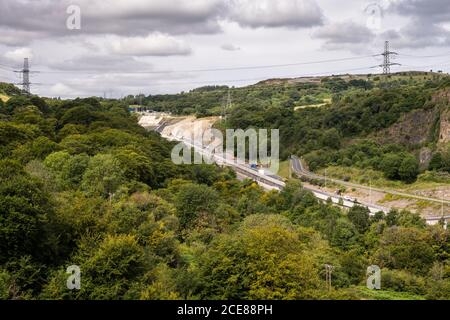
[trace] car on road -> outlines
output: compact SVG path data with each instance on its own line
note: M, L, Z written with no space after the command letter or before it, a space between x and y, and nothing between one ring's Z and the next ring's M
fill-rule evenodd
M357 199L347 196L344 196L343 198L344 200L356 203L358 203Z

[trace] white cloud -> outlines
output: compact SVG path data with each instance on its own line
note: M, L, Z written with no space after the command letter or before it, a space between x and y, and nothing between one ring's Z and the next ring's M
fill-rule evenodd
M191 53L191 49L185 42L168 35L159 33L149 34L147 37L141 37L115 38L110 44L112 51L117 54L136 56L165 56L184 55L188 55Z
M48 92L52 96L71 97L75 97L80 95L80 92L73 89L65 84L61 83L56 83L55 85L51 86Z
M23 59L26 58L31 58L33 57L33 53L31 49L26 47L22 48L18 48L14 50L8 51L4 54L4 57L9 60L13 62L23 62Z
M19 46L26 45L31 42L32 42L33 39L37 39L38 37L38 33L31 31L18 30L7 28L0 28L0 43L9 46Z

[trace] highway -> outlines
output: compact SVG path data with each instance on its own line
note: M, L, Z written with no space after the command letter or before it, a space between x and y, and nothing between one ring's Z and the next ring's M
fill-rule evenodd
M335 183L351 187L354 187L362 189L375 191L397 195L405 197L413 198L433 202L450 204L450 201L443 199L439 199L411 194L397 191L393 190L384 189L369 187L340 180L322 176L314 174L305 169L301 161L296 157L292 155L292 166L294 170L297 174L316 179L325 179L325 177L327 181L335 182Z
M414 195L406 193L396 191L392 190L388 190L377 188L372 188L365 186L348 182L343 180L335 179L318 175L311 172L305 169L300 159L296 156L292 156L291 161L292 169L296 174L305 176L309 178L318 179L330 181L339 184L351 187L375 191L397 195L421 200L425 200L434 202L450 204L450 201ZM429 224L434 224L442 218L442 216L436 216L434 217L427 217L426 219ZM449 221L450 215L446 215L444 218Z
M172 141L182 142L189 147L193 148L198 153L218 164L228 166L232 168L240 174L255 181L267 190L274 190L272 189L280 190L285 187L285 183L281 177L275 176L269 176L261 173L257 170L252 169L247 164L239 163L233 158L210 153L201 146L195 144L191 141L179 137L162 135L162 137ZM338 195L306 187L304 189L311 191L315 196L317 198L323 201L330 199L337 205L350 208L356 205L364 206L368 208L372 214L374 214L381 211L385 213L390 212L389 208L384 207L373 204L361 203L356 203L353 201L349 201Z

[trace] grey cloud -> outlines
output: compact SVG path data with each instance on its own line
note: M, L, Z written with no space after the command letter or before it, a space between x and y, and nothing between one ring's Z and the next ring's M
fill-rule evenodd
M229 19L238 23L242 26L254 28L267 27L277 27L300 28L311 27L321 25L323 21L323 14L321 9L314 0L279 0L275 1L269 0L260 0L256 1L250 0L232 0L230 6Z
M226 44L223 44L221 47L222 50L229 51L237 51L241 50L241 48L232 44L228 44L230 43Z
M179 74L166 74L162 82L158 75L140 74L122 74L100 73L88 78L81 78L75 77L64 80L50 87L48 91L53 96L75 97L80 96L102 96L104 92L111 94L115 97L120 97L121 94L136 94L140 92L149 93L156 86L169 80L188 79L194 77L193 75Z
M397 30L391 30L384 34L389 35L398 42L396 46L404 48L422 48L434 46L446 46L450 44L450 38L449 31L442 27L442 23L446 23L450 22L450 1L446 0L399 0L391 3L388 8L389 12L404 16L407 16L411 18L410 22L405 26Z
M86 55L73 59L60 62L55 62L48 64L49 68L59 71L69 71L102 72L102 71L110 73L117 72L134 72L146 70L153 70L153 65L139 61L134 58L125 58L121 56L111 55Z
M326 25L318 29L313 33L313 37L325 40L325 43L329 45L335 44L338 45L359 44L364 44L368 42L373 40L375 36L371 30L365 26L355 23L351 21L341 22L333 23Z
M15 32L22 37L21 45L33 39L45 37L58 37L71 35L112 34L123 36L145 36L150 33L157 32L172 34L209 34L222 32L219 21L225 19L235 21L241 25L254 28L261 27L288 27L295 28L316 26L322 23L322 11L314 0L193 0L189 1L179 0L81 0L75 2L68 0L53 1L45 0L1 0L0 5L0 28L8 28L11 35ZM66 11L70 4L78 5L81 10L81 30L67 30L66 21L69 15ZM0 43L18 45L13 36L0 38ZM24 32L30 33L27 37Z
M428 24L418 21L417 21L397 30L389 30L383 33L381 36L392 41L397 48L424 48L432 46L448 46L450 43L450 39L446 30L438 26Z
M69 5L73 4L71 0L51 1L21 0L1 0L0 5L0 27L7 28L11 31L22 32L24 31L38 33L42 36L63 36L81 34L113 34L129 36L144 35L156 31L175 34L198 33L216 33L221 31L217 21L219 14L223 11L224 5L223 0L194 0L190 1L176 0L131 0L127 1L119 0L80 0L75 3L80 6L82 21L81 30L67 30L66 21L69 15L66 11ZM0 43L4 43L0 37Z
M427 21L433 24L443 22L450 22L450 1L446 0L399 0L391 3L391 5L387 8L400 15L404 15L411 16L418 19L423 21Z

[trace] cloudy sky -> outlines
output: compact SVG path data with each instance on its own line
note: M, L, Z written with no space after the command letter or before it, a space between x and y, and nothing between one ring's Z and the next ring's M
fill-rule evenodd
M437 70L450 71L450 0L189 0L0 0L0 81L21 82L18 74L11 71L20 68L24 57L29 57L32 70L39 71L31 75L32 81L39 84L32 87L33 93L49 96L71 97L96 95L118 97L129 94L173 93L209 84L246 85L268 78L349 73L374 73L380 70L374 67L382 62L376 54L382 52L384 40L389 40L393 51L400 53L395 61L403 65L392 70Z

